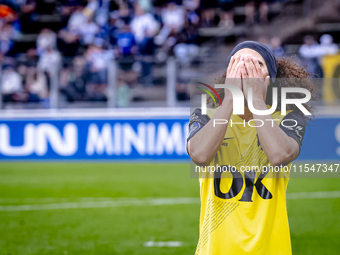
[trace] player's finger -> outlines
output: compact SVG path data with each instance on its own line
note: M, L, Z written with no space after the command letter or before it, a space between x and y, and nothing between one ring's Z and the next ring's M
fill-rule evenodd
M231 72L232 67L235 61L235 56L232 56L229 63L227 70L227 74Z
M239 66L239 70L241 74L242 79L243 78L248 78L249 76L249 75L246 69L246 65L244 64L242 64Z
M240 78L241 78L241 71L240 70L241 66L244 66L244 61L241 60L237 65L235 69L235 77Z
M231 71L234 75L237 69L237 67L239 63L241 57L240 54L237 53L235 56L234 62L231 70Z
M250 78L256 77L255 75L256 73L255 66L251 59L251 58L246 56L245 59L245 67L247 71Z
M233 82L233 84L237 86L242 90L242 81L241 77L242 79L241 71L240 69L243 64L244 67L244 61L241 60L237 65L235 68L235 72L233 76L235 78L232 78Z
M253 62L254 66L255 66L255 70L253 71L257 72L255 74L259 77L263 77L262 75L262 71L261 66L260 66L258 61L257 61L255 57L252 58Z

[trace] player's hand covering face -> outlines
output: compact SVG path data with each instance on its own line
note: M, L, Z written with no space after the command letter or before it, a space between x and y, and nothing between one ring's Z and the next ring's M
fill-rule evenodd
M242 75L243 86L244 90L243 90L246 100L248 100L248 88L252 88L252 97L253 101L258 100L264 100L265 102L268 87L270 80L268 79L270 79L269 75L265 76L263 69L262 70L258 61L257 61L255 57L250 57L246 56L245 59L245 64L241 69L241 77Z
M238 53L236 53L230 60L227 71L226 76L225 84L232 85L236 86L237 87L242 90L243 90L242 86L241 73L241 67L244 67L244 61L242 56ZM225 99L229 99L233 97L229 89L225 89Z
M228 68L227 73L226 83L231 84L231 81L227 80L228 78L237 77L241 77L241 85L238 79L229 79L234 81L234 85L239 87L243 92L245 96L246 100L248 100L248 88L251 87L252 89L252 96L253 100L265 100L267 90L270 80L267 67L264 60L260 54L254 50L245 48L238 51L231 59ZM229 71L231 75L227 75Z

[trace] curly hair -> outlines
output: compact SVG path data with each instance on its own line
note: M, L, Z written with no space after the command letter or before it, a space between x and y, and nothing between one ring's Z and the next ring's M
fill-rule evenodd
M278 66L276 79L275 83L271 83L268 88L266 100L266 105L272 105L272 89L277 86L278 90L278 105L276 111L281 111L281 87L298 87L307 89L311 94L311 100L316 100L316 89L314 84L311 78L311 73L306 70L306 67L302 66L298 63L291 57L282 57L277 59ZM213 79L214 84L224 84L226 77L226 71L217 76L214 80ZM313 116L313 106L309 104L302 104L312 115L308 116L303 115L307 121L311 121ZM296 98L304 98L306 94L298 93L288 93L287 97L291 99ZM302 114L299 108L295 105L287 105L287 110L291 110L296 111ZM224 98L224 88L215 89L222 99ZM214 107L214 103L212 98L208 98L207 103L208 107ZM215 106L218 107L219 103Z

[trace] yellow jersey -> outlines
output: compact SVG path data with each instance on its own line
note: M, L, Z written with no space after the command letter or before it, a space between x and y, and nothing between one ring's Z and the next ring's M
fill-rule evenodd
M218 255L222 254L235 255L255 254L272 255L288 255L292 253L286 205L286 191L289 178L288 166L284 169L270 169L270 163L259 142L256 127L251 127L246 123L237 115L232 115L229 121L227 130L220 148L208 167L201 167L199 175L201 207L199 239L195 255ZM276 123L301 146L306 123L302 116L294 112L289 112L286 116L282 116L278 111L271 115ZM207 115L203 115L198 107L191 116L189 124L189 136L188 141L210 120L218 109L207 109ZM281 124L284 117L288 122L293 120L298 124L293 128ZM224 171L217 171L218 168ZM231 125L231 123L239 123Z

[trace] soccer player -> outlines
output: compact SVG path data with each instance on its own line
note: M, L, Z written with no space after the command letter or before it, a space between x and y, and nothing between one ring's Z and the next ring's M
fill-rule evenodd
M189 136L187 142L187 149L192 161L202 169L199 180L200 184L201 209L200 216L200 232L198 244L196 250L196 255L217 255L221 254L236 255L250 254L275 255L291 255L291 245L286 206L286 191L289 178L288 167L283 170L282 166L289 166L299 154L306 127L307 119L296 106L292 105L287 106L287 113L284 117L280 112L281 100L279 95L278 102L278 107L272 115L259 115L251 113L246 102L244 115L233 115L233 97L229 89L219 89L219 94L222 99L222 105L216 108L208 108L206 116L198 107L191 115L189 125ZM236 45L229 58L226 72L213 83L218 84L224 83L236 86L241 90L248 101L248 88L252 88L252 99L254 108L258 110L267 110L271 105L272 87L297 87L290 80L277 78L308 78L309 73L302 67L288 58L277 59L265 45L257 42L249 41ZM307 89L313 94L313 85L306 79L299 79L299 86ZM211 166L220 166L220 171L203 171ZM213 124L216 119L228 120L228 124ZM269 169L274 166L281 167L279 173ZM250 126L246 123L254 118ZM295 94L294 97L304 96ZM303 105L309 110L309 106Z

